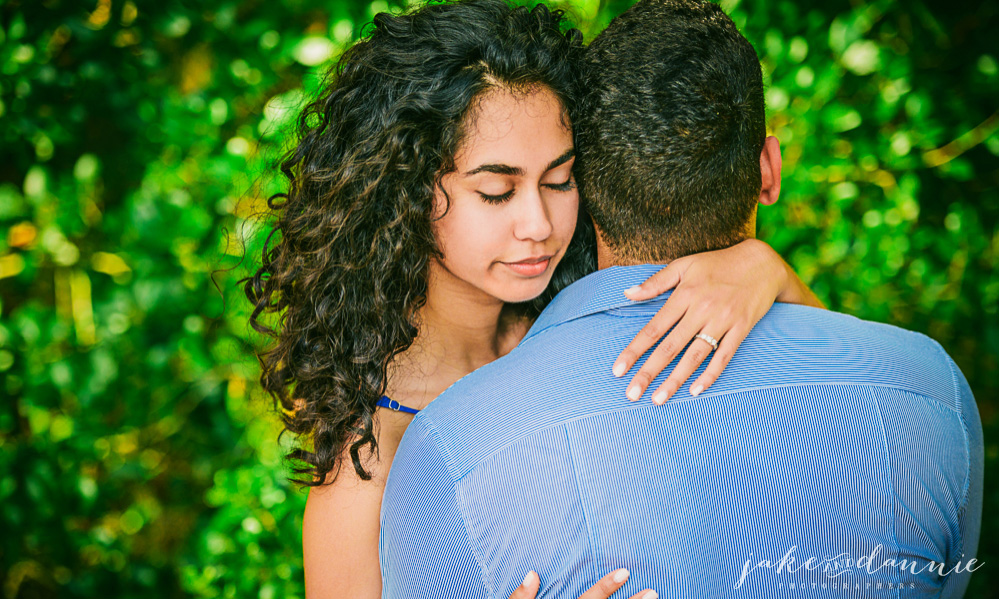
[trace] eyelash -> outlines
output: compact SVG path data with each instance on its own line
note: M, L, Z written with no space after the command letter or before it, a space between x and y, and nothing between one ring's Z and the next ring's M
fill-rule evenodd
M504 202L512 196L515 190L511 188L511 190L501 195L490 195L479 192L481 197L488 203L496 203L496 204ZM556 191L562 192L566 192L576 187L575 181L571 178L564 183L554 184L545 184L543 186Z

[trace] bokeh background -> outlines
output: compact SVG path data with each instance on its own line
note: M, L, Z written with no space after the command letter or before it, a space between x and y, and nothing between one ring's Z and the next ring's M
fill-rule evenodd
M5 597L303 597L300 520L306 495L289 483L277 418L258 386L255 352L264 341L247 327L248 305L236 281L258 262L267 225L265 197L284 189L274 162L291 139L289 126L333 57L358 37L375 13L405 6L382 0L157 0L7 0L0 4L0 592ZM999 357L999 21L996 2L725 0L723 4L757 48L765 64L770 130L782 140L785 178L780 203L760 212L759 234L787 258L824 301L835 310L923 332L942 343L972 383L986 432L986 493L978 569L967 596L988 597L999 584L997 404ZM564 4L589 39L631 3L627 0L580 0Z

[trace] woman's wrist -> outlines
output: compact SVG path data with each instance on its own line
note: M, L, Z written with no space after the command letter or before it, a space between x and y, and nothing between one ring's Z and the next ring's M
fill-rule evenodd
M770 282L776 292L774 301L794 303L792 299L796 291L793 287L792 279L794 275L793 271L778 253L767 243L755 238L749 238L740 242L740 246L751 248L751 255L756 254L758 262L757 271L762 281Z
M786 282L778 296L776 301L780 302L798 304L823 309L827 308L808 286L804 283L793 269L784 261Z
M743 242L757 247L762 254L768 275L777 285L777 294L774 302L790 303L820 308L826 308L822 302L800 278L791 266L766 242L753 238Z

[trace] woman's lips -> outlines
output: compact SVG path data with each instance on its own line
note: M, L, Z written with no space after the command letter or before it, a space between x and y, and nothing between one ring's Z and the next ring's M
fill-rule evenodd
M503 264L518 274L525 276L538 276L546 271L551 260L552 255L528 259L514 263L503 262Z

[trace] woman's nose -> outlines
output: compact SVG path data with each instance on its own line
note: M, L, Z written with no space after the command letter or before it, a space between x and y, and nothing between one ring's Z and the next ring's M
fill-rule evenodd
M544 199L539 190L536 189L529 193L525 193L522 197L522 201L513 206L515 210L515 221L514 234L519 239L525 240L544 241L551 235L553 228Z

